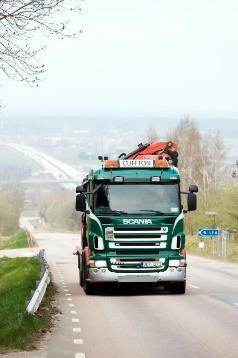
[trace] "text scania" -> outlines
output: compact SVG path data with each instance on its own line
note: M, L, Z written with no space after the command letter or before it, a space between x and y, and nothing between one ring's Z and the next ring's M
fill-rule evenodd
M137 224L148 225L148 224L152 225L152 220L150 219L123 219L123 224Z

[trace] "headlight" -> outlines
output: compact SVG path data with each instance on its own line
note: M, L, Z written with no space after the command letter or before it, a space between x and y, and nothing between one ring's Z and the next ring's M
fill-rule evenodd
M183 259L179 260L169 260L169 264L170 268L172 265L172 267L185 266L185 260Z
M107 267L107 263L106 260L90 260L89 263L89 267L92 268L96 268L94 267L98 268Z
M103 267L107 267L107 263L106 260L96 260L95 263L95 267L99 268Z
M175 266L175 267L179 266L180 260L169 260L169 266Z
M105 239L108 240L113 240L114 238L114 227L106 227L105 230Z

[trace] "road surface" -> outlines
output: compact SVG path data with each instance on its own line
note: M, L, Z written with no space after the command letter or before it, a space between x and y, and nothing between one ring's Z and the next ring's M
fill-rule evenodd
M156 358L160 357L177 358L195 357L218 358L238 358L238 265L219 262L197 257L188 257L188 287L186 295L174 295L149 287L132 289L104 290L93 296L86 296L78 282L77 257L71 255L78 240L77 235L65 234L34 233L40 248L46 249L47 259L50 264L54 279L59 289L59 294L57 302L62 313L58 318L53 333L47 339L39 351L24 354L18 353L17 357L42 357L109 358Z

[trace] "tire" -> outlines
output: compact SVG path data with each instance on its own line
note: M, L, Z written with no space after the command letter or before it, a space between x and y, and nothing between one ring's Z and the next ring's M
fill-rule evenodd
M92 295L94 292L94 287L93 283L92 283L86 279L86 270L84 256L82 256L81 266L80 279L80 286L82 283L82 286L87 296L88 295Z
M94 290L93 283L89 282L88 280L84 280L84 284L83 287L86 294L86 295L90 295L94 294Z
M79 283L82 288L83 286L83 274L81 270L79 268Z
M82 288L83 286L83 272L82 268L83 270L83 265L82 261L81 257L82 259L82 255L79 254L78 257L78 261L79 277L79 283Z
M176 282L172 284L171 284L169 289L170 293L175 294L185 294L186 290L186 281L181 281L183 282Z

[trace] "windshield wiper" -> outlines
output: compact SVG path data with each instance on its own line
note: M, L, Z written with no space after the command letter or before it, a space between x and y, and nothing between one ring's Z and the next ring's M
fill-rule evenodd
M99 214L112 215L128 215L128 213L124 211L117 210L113 210L107 209L98 208L96 209L98 214L101 213Z
M158 210L148 209L149 210L142 209L138 211L148 212L155 213L157 215L168 215L168 214Z

